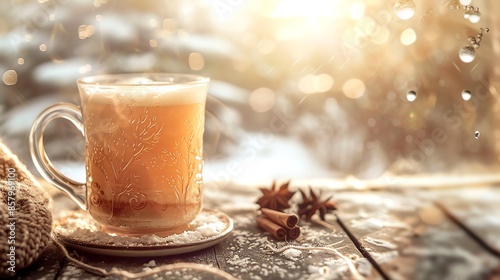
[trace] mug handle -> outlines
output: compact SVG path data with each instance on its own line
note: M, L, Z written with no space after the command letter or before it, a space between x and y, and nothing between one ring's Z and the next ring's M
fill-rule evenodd
M78 182L64 175L54 167L46 153L43 142L43 134L48 124L54 119L61 118L68 120L84 135L84 127L82 119L82 115L79 107L73 104L67 103L57 103L47 108L38 116L33 124L29 137L30 153L35 166L45 180L51 183L76 202L81 209L88 210L86 195L87 188L85 183Z

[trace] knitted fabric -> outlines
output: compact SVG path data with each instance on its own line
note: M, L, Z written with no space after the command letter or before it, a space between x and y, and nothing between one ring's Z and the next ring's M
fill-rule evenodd
M40 255L50 242L51 238L52 218L50 210L51 202L49 195L45 192L35 179L26 168L10 150L9 150L0 139L0 223L1 227L0 232L0 278L7 276L12 276L22 269L33 263Z

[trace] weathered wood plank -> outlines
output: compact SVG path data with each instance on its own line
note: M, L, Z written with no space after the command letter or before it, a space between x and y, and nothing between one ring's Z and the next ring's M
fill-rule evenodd
M255 222L256 212L234 214L235 228L233 238L228 241L222 262L225 263L224 269L240 279L317 279L321 277L328 279L334 279L338 277L345 279L355 278L344 259L331 250L299 250L291 248L285 246L321 247L329 249L335 249L355 266L357 261L362 257L338 225L334 224L329 228L314 222L300 222L302 234L298 239L289 242L275 240L271 235L260 230ZM380 278L375 272L370 272L369 277L373 279ZM284 252L277 252L272 249L283 248Z
M309 223L302 222L302 235L299 239L289 242L280 242L258 228L255 222L256 212L250 211L236 213L232 215L235 223L235 229L231 237L216 246L197 252L169 257L139 258L124 258L110 257L78 252L79 259L89 264L109 270L113 268L122 269L135 273L148 270L146 264L154 260L157 265L179 262L191 262L209 264L221 269L240 279L315 279L321 276L328 277L340 276L346 279L354 278L345 261L332 251L295 251L291 249L283 253L275 252L270 248L281 248L288 245L296 245L322 247L337 243L333 248L337 248L338 252L350 260L355 265L362 257L339 227L334 224L331 229L313 222ZM63 268L59 279L82 278L96 278L96 276L82 270L70 263ZM189 275L206 279L211 279L210 275L191 271L185 272L178 271L176 272L161 273L145 279L153 279L167 276L171 279L184 279ZM367 275L373 279L381 278L373 270ZM109 277L109 279L119 279L116 277Z
M489 254L452 222L435 206L434 201L439 200L455 214L492 243L500 227L495 222L500 214L498 203L499 190L475 189L434 190L403 192L374 191L368 192L339 192L334 196L339 205L338 215L350 230L363 245L391 279L483 279L490 270L499 265L500 260ZM337 223L334 215L327 215L327 223L301 221L302 235L297 240L286 242L277 240L257 227L255 220L257 213L255 201L259 194L255 188L239 191L232 189L209 189L206 208L221 209L234 219L234 230L229 238L213 247L196 252L176 256L143 258L111 257L71 251L73 255L84 262L110 271L115 268L133 272L149 271L153 259L156 266L179 262L190 262L212 265L240 279L335 279L353 279L359 273L370 279L381 279L380 275L359 252L346 234ZM67 279L78 278L101 279L66 262L60 253L52 247L52 251L47 251L37 263L24 273L19 275L20 279ZM144 279L221 279L203 272L177 270L158 273ZM300 251L286 247L291 246L320 247L324 250ZM351 271L347 262L356 268ZM285 252L276 252L283 247Z
M483 188L471 188L458 190L444 190L437 193L437 196L440 202L453 216L457 218L484 241L487 245L500 255L500 241L498 237L500 236L500 187L485 187Z
M208 248L201 251L174 256L164 257L113 257L86 253L76 252L80 260L87 264L107 270L116 269L123 270L132 273L137 273L144 272L159 267L164 264L168 264L184 262L212 265L216 267L215 257L213 252L214 248ZM189 271L187 272L179 269L174 271L165 271L157 273L148 277L140 278L143 279L155 279L168 277L170 279L182 279L186 275L191 275L195 277L203 276L204 279L211 279L206 277L210 275L203 272ZM70 262L63 269L60 278L100 278L95 275L83 270ZM106 279L122 279L119 277L111 276ZM224 246L220 244L216 246ZM73 256L76 254L73 251Z
M337 197L341 206L338 214L358 239L381 265L391 279L482 279L494 267L498 265L499 260L488 254L445 216L434 204L432 195L427 194L426 198L419 197L418 193L366 192L340 193Z

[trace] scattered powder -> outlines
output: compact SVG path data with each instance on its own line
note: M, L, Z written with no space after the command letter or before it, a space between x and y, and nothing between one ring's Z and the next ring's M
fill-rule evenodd
M398 250L394 250L392 251L381 253L372 252L371 254L377 263L382 264L390 262L397 258L399 255L399 254Z
M264 255L251 252L268 251L270 247L290 245L285 242L270 241L268 237L264 236L260 230L256 230L255 215L234 215L235 224L238 224L238 228L234 229L234 234L228 246L229 254L225 261L229 265L228 270L234 277L242 279L256 280L269 279L299 279L303 273L297 270L298 265L295 260L291 260L285 257L280 257L272 254Z
M372 232L380 229L384 227L408 229L409 227L408 225L404 223L399 221L395 221L392 219L388 217L388 218L383 220L374 218L370 218L363 220L357 220L355 219L351 221L351 228L353 229L360 230L368 232Z
M248 257L246 257L242 259L238 256L240 255L234 255L232 259L227 260L227 263L234 266L246 267L248 266L250 262L250 258Z
M151 261L143 265L143 266L152 267L156 267L156 263L155 260L151 260Z
M349 272L349 268L347 264L344 259L340 258L341 259L336 259L325 262L323 266L317 266L311 265L307 268L310 274L307 279L343 279Z
M365 258L361 258L356 261L357 267L358 272L362 275L365 276L370 276L372 271L372 266L370 262Z
M384 224L381 220L373 218L372 218L367 219L362 221L358 220L352 220L351 223L351 228L359 230L372 231L374 231L380 229L385 226L384 225Z
M312 265L309 265L308 268L308 272L311 273L316 273L318 272L320 268L317 267Z
M71 280L80 278L80 277L83 272L83 270L74 266L66 266L64 271L61 276L61 279L64 280Z
M372 238L370 237L365 237L364 240L365 241L370 244L375 245L380 247L384 247L390 249L397 249L397 247L396 245L384 240Z
M217 212L203 211L190 223L190 229L178 234L174 234L166 237L162 237L155 235L146 235L139 237L119 236L100 231L99 226L88 213L81 211L67 212L63 218L55 222L54 233L59 236L80 242L99 245L126 246L130 247L133 246L137 247L146 246L161 246L193 243L209 239L214 238L223 233L229 227L229 223L223 215L217 215Z
M423 259L431 259L428 257L434 257L449 261L447 262L448 279L472 279L477 277L484 269L485 259L480 257L473 252L464 250L463 248L457 247L439 247L435 246L431 248L420 248L410 247L403 250L403 254L411 254L426 258ZM428 266L431 267L435 264L429 261Z
M490 245L497 249L500 249L500 240L498 239L498 235L493 231L489 233L488 232L485 236L485 238L489 243ZM500 232L500 230L498 231L495 232Z
M288 259L293 260L297 260L297 257L301 256L302 252L301 251L297 249L289 248L283 252L283 255Z
M420 248L411 247L403 249L403 254L411 254L424 257L438 256L452 258L459 258L469 263L470 264L474 264L481 265L479 258L473 252L467 251L459 247L445 247Z
M500 217L494 216L484 216L483 213L487 213L482 209L477 212L481 212L477 216L468 218L468 224L470 227L483 228L487 228L485 229L492 228L500 228ZM492 210L490 211L494 211L496 210Z

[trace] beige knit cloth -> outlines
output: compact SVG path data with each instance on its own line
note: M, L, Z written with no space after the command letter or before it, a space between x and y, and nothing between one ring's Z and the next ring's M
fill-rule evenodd
M52 218L50 210L51 202L50 197L42 188L34 177L11 151L10 151L0 139L0 223L1 227L0 232L0 278L7 276L12 276L22 269L33 263L40 255L50 242L50 238L52 226Z

